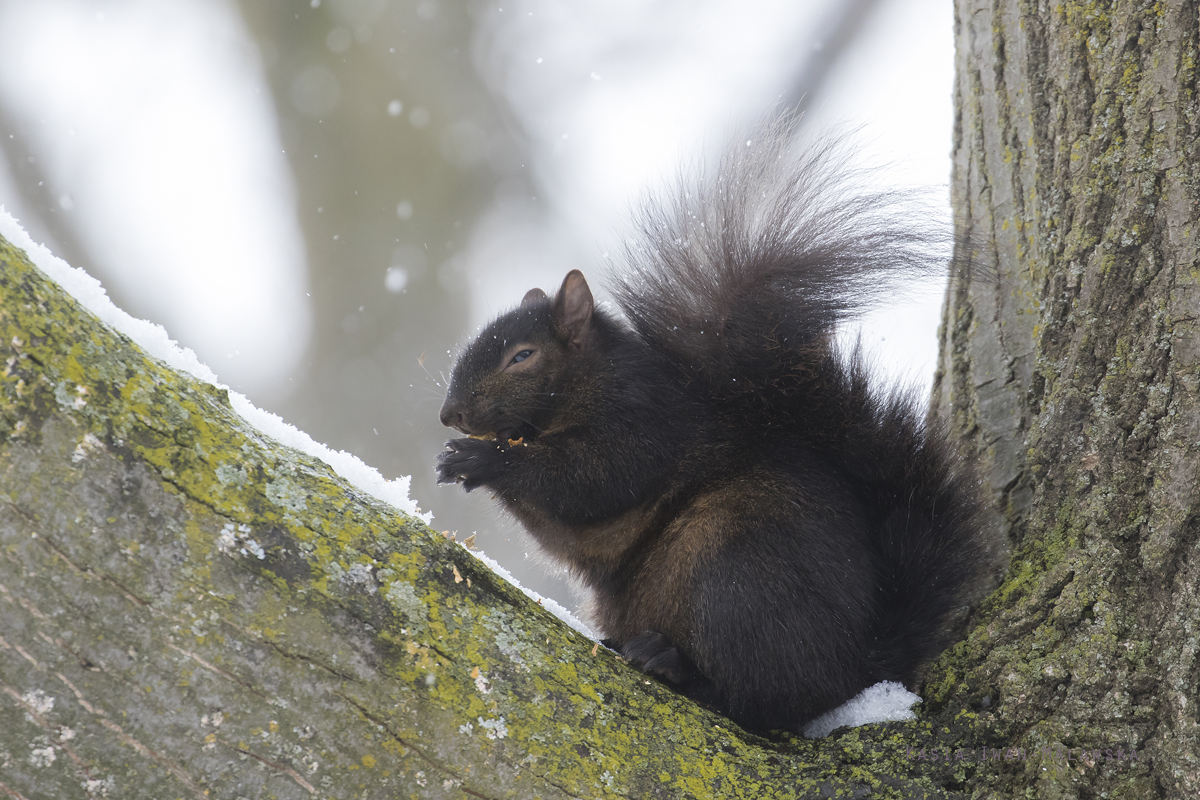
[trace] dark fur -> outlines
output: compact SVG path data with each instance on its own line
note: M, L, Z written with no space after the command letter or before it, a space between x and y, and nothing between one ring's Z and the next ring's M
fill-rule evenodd
M646 244L631 251L635 267L614 289L628 324L595 307L583 275L572 271L554 299L531 290L521 307L498 318L465 350L455 367L441 421L466 433L498 432L498 441L453 440L439 462L439 481L489 487L552 557L568 564L592 591L595 623L626 658L750 729L795 728L882 679L912 683L917 668L940 649L945 621L978 571L974 492L942 438L922 423L920 405L910 395L878 393L857 353L840 357L833 344L834 327L917 272L936 269L937 241L897 212L896 196L851 192L841 150L824 142L795 157L784 144L790 129L783 124L765 132L764 141L734 149L714 178L685 193L672 209L646 215Z

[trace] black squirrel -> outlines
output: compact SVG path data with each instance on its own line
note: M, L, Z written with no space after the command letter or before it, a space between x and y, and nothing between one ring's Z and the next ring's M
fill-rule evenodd
M980 567L975 484L911 393L877 390L860 351L838 352L834 329L917 274L940 268L936 236L924 222L897 215L903 200L891 192L856 192L847 149L831 138L797 151L789 145L794 125L780 121L731 149L714 175L683 191L669 208L651 206L643 221L645 243L629 249L633 267L612 289L625 320L597 306L583 274L573 269L553 298L534 288L468 345L455 364L440 421L471 437L449 441L437 464L438 480L491 490L551 557L566 564L591 591L593 621L623 657L750 730L793 729L884 679L912 685L917 668L942 647L946 618L960 606Z

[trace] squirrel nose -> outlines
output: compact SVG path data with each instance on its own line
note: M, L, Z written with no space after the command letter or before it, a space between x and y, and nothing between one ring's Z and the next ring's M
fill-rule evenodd
M462 430L466 423L466 415L447 399L440 412L440 420L444 426L455 428Z

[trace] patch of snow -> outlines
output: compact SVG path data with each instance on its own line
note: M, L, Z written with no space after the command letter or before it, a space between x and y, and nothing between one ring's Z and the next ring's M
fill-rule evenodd
M354 486L410 515L431 523L433 514L421 511L409 494L410 476L402 476L390 481L350 453L332 450L270 412L257 408L244 396L221 383L214 372L200 360L192 350L179 346L160 325L134 318L114 305L98 280L54 255L45 247L34 242L15 219L0 204L0 235L25 252L35 265L102 321L131 339L150 355L164 362L170 367L228 392L230 404L241 417L261 432L283 444L323 461Z
M861 693L845 703L813 720L805 726L803 733L807 738L818 738L826 736L836 728L844 726L855 727L870 723L916 719L911 706L921 701L920 697L909 691L899 682L883 681L865 689Z

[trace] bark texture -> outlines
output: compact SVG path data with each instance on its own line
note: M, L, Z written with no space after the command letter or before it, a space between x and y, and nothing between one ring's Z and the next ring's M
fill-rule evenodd
M1197 227L1200 116L1196 96L1199 15L1196 2L1038 2L1030 0L958 0L954 204L993 276L957 282L947 299L935 407L978 458L996 504L996 521L1013 548L1008 578L986 604L970 639L945 658L926 695L927 704L978 702L979 724L1008 747L1073 749L1071 769L1043 772L1030 760L977 774L971 787L982 795L1056 797L1194 797L1200 795L1197 716L1198 670L1200 452ZM1134 748L1137 762L1107 756Z

